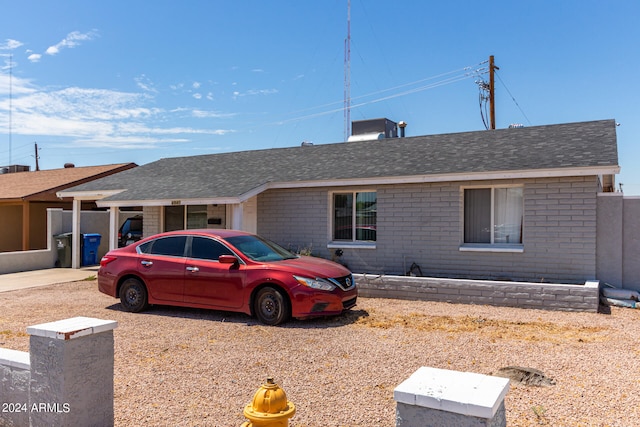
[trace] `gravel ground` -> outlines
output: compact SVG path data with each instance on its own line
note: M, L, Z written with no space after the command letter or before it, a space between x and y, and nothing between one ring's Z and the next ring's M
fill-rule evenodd
M508 426L634 426L640 418L640 378L638 374L640 310L613 307L608 314L556 312L441 303L359 298L358 306L340 317L292 322L280 327L266 327L243 314L155 306L141 314L123 313L117 300L99 293L94 280L0 293L0 347L28 351L27 326L77 316L115 320L115 426L238 426L246 420L241 413L260 385L271 375L297 407L289 426L395 426L394 388L422 366L490 374L510 365L539 369L556 384L542 387L512 384L505 400Z

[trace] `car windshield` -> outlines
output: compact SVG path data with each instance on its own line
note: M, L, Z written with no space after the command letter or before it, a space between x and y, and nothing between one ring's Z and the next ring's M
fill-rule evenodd
M242 236L237 236L226 238L227 241L249 258L253 260L262 262L267 261L281 261L281 260L297 258L297 256L273 242L251 235L240 235Z

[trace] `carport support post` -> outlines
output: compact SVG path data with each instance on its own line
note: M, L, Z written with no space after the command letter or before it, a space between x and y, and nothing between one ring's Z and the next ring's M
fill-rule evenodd
M244 230L243 225L243 203L231 204L231 228L237 230Z
M28 327L27 331L30 335L30 360L31 370L29 414L31 426L114 426L113 400L114 396L114 345L113 330L118 326L116 321L82 317L68 319Z
M81 200L74 198L72 205L72 268L77 269L81 268L81 255L80 234Z
M109 250L117 248L118 244L117 239L118 241L118 230L119 226L118 222L119 214L119 207L112 206L109 210Z

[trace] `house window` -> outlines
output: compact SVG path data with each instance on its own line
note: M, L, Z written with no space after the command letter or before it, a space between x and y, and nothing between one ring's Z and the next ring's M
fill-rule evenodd
M376 192L350 192L346 193L333 193L333 222L332 239L336 241L367 242L376 242L376 229L377 203Z
M479 244L522 244L523 212L523 187L492 187L490 188L464 189L464 243Z
M188 205L186 206L166 206L164 209L164 231L169 231L189 229L207 228L207 205Z

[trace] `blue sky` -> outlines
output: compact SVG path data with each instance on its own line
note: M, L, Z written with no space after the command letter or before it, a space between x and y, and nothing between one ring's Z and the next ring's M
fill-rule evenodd
M266 148L297 146L304 140L319 144L344 141L344 50L347 31L347 0L300 1L228 0L194 1L0 1L0 165L25 164L35 169L34 143L38 144L40 169L61 168L67 161L80 166L125 162L148 163L161 158ZM483 130L477 79L489 77L481 72L491 54L497 64L496 94L496 120L498 129L517 123L529 126L606 119L616 119L622 182L625 194L640 195L640 151L639 88L640 2L633 0L559 0L470 2L351 0L351 120L383 117L407 121L406 136Z

